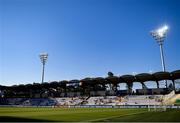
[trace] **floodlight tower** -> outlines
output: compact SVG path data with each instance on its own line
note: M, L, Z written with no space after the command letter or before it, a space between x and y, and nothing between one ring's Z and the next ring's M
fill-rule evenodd
M169 26L165 25L161 27L160 28L150 32L153 38L156 40L160 47L161 62L161 63L163 71L165 72L166 71L165 64L164 56L163 49L163 43L165 39L168 29L168 27ZM167 80L166 82L166 89L167 87Z
M42 72L42 84L44 81L44 74L45 64L47 60L48 56L48 54L46 53L40 53L39 57L40 57L43 67Z

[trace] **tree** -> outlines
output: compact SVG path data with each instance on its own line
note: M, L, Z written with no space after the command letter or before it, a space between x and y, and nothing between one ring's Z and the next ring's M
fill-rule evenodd
M113 77L114 75L110 70L108 73L108 77Z

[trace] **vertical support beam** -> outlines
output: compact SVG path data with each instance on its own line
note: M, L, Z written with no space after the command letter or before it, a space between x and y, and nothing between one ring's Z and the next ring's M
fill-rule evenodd
M129 96L129 87L128 83L126 83L127 93Z
M145 86L146 87L144 83L145 82L141 82L142 86L142 88L145 96L145 88L146 90Z
M113 85L113 91L116 92L117 92L117 84L115 82Z
M156 81L157 85L158 90L159 88L159 83L160 82Z
M145 89L145 85L142 81L141 83L142 85L142 89Z
M126 83L128 87L128 94L132 94L132 89L133 85L132 82L128 82Z
M173 80L172 79L173 85L173 90L176 91L175 85L175 81Z
M67 83L65 83L65 95L63 96L67 97Z
M106 84L100 84L102 85L104 90L106 91Z

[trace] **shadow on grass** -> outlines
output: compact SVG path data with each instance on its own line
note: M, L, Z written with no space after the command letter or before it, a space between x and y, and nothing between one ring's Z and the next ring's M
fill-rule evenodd
M46 120L36 119L24 118L18 117L4 116L0 116L0 122L52 122L54 121Z
M108 118L103 120L99 120L96 122L180 122L180 117L179 119L180 113L180 111L178 110L169 110L165 112L148 112L136 114L131 115L121 116L113 118Z

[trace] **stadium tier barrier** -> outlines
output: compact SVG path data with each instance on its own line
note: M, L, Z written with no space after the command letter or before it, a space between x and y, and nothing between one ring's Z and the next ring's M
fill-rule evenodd
M127 105L129 106L122 105L118 105L114 106L110 105L84 105L78 106L70 105L69 108L150 108L148 107L153 108L154 108L154 105L149 105L151 106L145 105ZM180 109L180 106L166 105L164 106L168 109ZM162 107L157 105L156 108L160 108Z
M141 109L148 108L146 109L150 108L154 108L154 105L148 105L150 106L146 105L127 105L129 106L122 105L118 105L114 106L110 105L78 105L80 106L74 105L68 105L70 106L65 106L61 108L124 108L128 109L129 107L129 109L134 108L132 109L137 108L143 108ZM37 108L59 108L55 106L31 106L15 105L0 105L0 107L20 107L29 108L27 107L32 108L30 107ZM166 108L169 109L180 109L180 106L169 105L165 105ZM162 106L160 106L156 105L156 108L162 108Z

